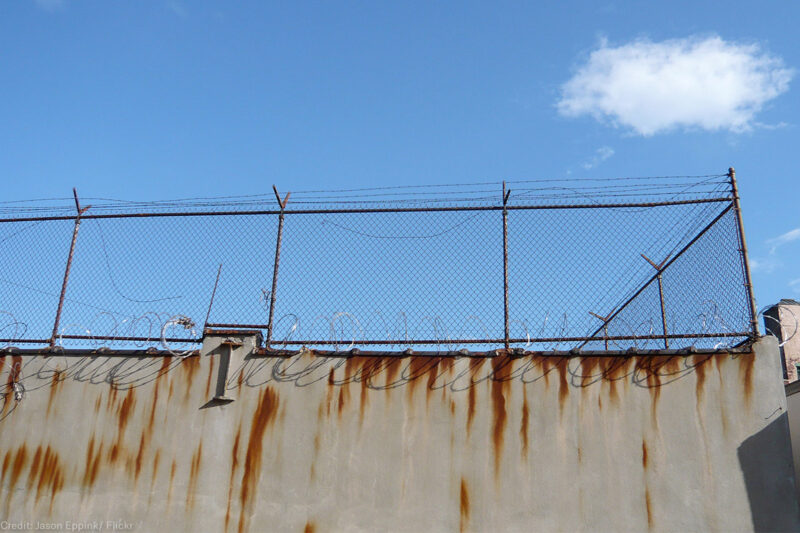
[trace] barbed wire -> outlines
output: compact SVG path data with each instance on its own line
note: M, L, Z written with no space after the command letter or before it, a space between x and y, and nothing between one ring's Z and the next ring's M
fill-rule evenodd
M506 184L514 190L513 201L532 203L582 200L597 203L603 200L614 199L678 198L685 195L700 198L729 193L725 174L622 177L600 178L559 178L506 180ZM365 207L371 205L429 205L496 204L499 200L499 191L502 181L486 181L474 183L400 185L384 187L292 191L292 205L327 205L331 206L360 205ZM85 201L91 204L90 213L119 212L136 213L157 210L236 210L277 208L272 192L241 195L191 197L171 200L128 200L103 197L86 197ZM74 213L73 199L66 197L29 200L12 200L0 201L0 216L19 217L27 215L70 215ZM42 204L45 202L63 202L63 204Z
M68 346L163 346L172 354L189 354L188 344L197 343L195 325L227 324L264 330L270 346L322 345L342 349L355 346L428 346L437 351L504 345L560 350L563 346L616 348L678 344L727 346L750 335L746 289L742 290L741 251L729 175L704 175L509 181L478 184L414 185L292 193L290 205L260 193L149 202L86 198L82 209L76 193L70 215L50 217L46 200L0 203L0 209L17 215L30 207L49 216L0 219L0 310L0 345L21 342ZM208 306L203 302L214 272L217 276ZM332 209L305 209L302 202ZM351 206L394 206L384 210ZM469 209L442 210L449 204ZM256 207L244 217L237 210ZM227 264L221 281L221 263Z

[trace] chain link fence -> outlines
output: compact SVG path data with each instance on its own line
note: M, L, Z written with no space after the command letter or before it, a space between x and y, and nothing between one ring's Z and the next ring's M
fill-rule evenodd
M704 348L729 347L758 334L733 171L722 175L613 178L606 180L535 180L498 183L295 192L284 197L259 195L139 203L75 197L68 203L0 204L0 346L148 348L186 349L201 340L204 328L260 330L269 348L295 350L303 346L328 350L429 351L484 351L503 347L538 351Z

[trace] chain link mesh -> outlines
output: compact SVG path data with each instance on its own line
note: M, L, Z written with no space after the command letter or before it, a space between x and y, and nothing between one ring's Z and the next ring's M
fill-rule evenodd
M30 215L22 221L12 217L0 221L0 345L51 343L67 347L186 347L200 340L203 327L258 329L273 347L380 350L486 350L506 346L537 350L609 350L731 346L751 336L750 297L745 281L736 212L719 176L702 176L686 185L670 183L660 189L640 182L572 188L526 186L511 192L507 212L485 184L463 192L435 190L445 201L435 198L432 192L342 192L330 196L302 190L284 213L279 262L275 264L280 212L236 198L221 204L198 198L189 203L158 203L156 213L141 207L97 205L82 216L60 320L52 337L75 221L59 209L44 217L39 206L31 213L2 208L5 213ZM342 194L370 197L347 204ZM507 258L503 249L504 217L507 223ZM507 322L504 292L508 293Z

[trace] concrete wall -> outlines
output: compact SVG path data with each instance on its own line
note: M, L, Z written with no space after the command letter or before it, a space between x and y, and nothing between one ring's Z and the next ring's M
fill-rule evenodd
M800 479L800 381L795 381L785 386L787 401L788 418L790 429L792 451L796 480ZM800 503L800 484L797 484L797 499Z
M224 338L207 338L203 355L191 357L4 356L1 364L6 391L0 424L1 491L0 518L13 524L40 521L56 525L112 521L139 531L795 531L800 528L794 487L785 400L775 339L764 338L748 353L662 357L576 358L325 358L306 353L290 358L249 357L250 347L219 345ZM229 380L216 392L219 368L229 363ZM16 403L12 388L18 376L26 390ZM236 401L211 400L222 392Z

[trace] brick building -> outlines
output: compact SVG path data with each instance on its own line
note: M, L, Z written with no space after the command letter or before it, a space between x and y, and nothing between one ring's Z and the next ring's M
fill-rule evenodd
M780 352L783 371L784 383L788 384L798 380L798 367L800 367L800 303L792 299L784 299L768 308L763 314L766 334L778 337L780 344Z

